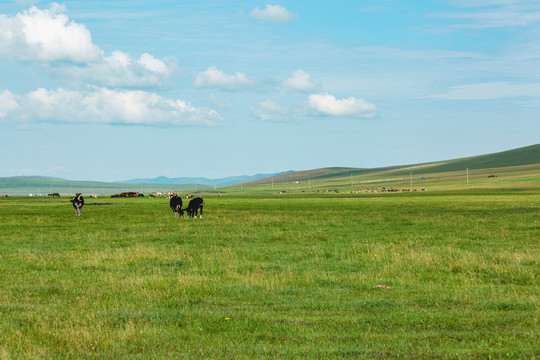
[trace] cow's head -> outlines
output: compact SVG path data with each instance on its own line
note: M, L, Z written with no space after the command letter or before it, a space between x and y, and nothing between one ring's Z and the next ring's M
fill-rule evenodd
M184 213L184 210L180 208L182 207L179 205L178 204L175 208L175 211L180 215L178 216L183 217Z

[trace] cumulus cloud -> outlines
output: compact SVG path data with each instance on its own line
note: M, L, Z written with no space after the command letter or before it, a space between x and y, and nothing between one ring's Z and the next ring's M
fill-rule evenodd
M266 4L266 6L262 9L258 7L251 11L251 16L257 19L262 20L270 21L276 23L289 22L293 20L293 15L285 8L279 5L272 5Z
M294 71L288 79L284 81L284 86L290 88L303 91L313 90L315 88L315 84L309 74L300 69Z
M151 72L155 73L168 75L169 73L169 69L167 65L162 61L147 53L143 53L145 54L142 54L138 62L141 65L146 69Z
M372 118L376 115L377 107L373 104L361 99L357 99L351 96L351 97L344 99L336 99L336 97L327 93L323 93L319 94L313 94L309 96L309 106L314 109L319 113L324 115L339 116L350 116L366 118Z
M7 116L7 114L15 110L19 107L16 96L14 94L7 90L6 90L0 93L0 118Z
M90 32L84 25L68 20L65 6L53 3L46 9L41 10L34 6L12 17L0 15L0 55L16 61L45 63L48 70L57 71L59 75L70 77L73 82L89 82L96 85L113 86L154 86L161 85L164 79L170 76L172 64L156 58L152 54L144 53L138 59L134 59L129 55L121 51L115 51L109 56L105 56L103 52L97 45L93 44Z
M197 74L195 81L195 85L199 87L218 87L228 89L237 89L251 84L250 83L245 74L238 72L233 75L229 75L218 69L214 66L211 66L203 72Z
M251 106L251 110L252 114L258 118L263 121L270 121L275 122L286 121L290 119L290 110L270 100L267 100L263 102L253 106Z
M13 119L24 125L31 122L112 124L127 125L172 126L199 125L207 126L219 124L223 119L214 109L196 108L188 102L178 99L168 99L156 94L143 91L112 90L107 88L99 88L93 87L83 91L73 91L60 88L56 90L49 90L41 88L19 97L7 91L0 93L0 100L2 104L9 104L0 106L0 119Z
M53 2L48 9L41 10L34 6L27 10L12 17L0 15L0 54L17 60L28 61L71 61L77 63L83 63L101 60L102 51L92 43L91 34L85 26L72 21L63 13L67 10L64 6Z
M144 54L138 59L134 59L129 54L116 50L109 56L103 57L102 61L89 64L86 66L63 66L55 69L62 75L67 76L80 82L88 82L97 85L102 85L110 87L119 87L126 86L130 87L139 86L159 86L170 76L172 64L170 65L156 58L149 54Z

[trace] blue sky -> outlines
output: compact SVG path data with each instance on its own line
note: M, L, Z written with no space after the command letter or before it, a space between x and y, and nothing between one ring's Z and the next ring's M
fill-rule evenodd
M2 156L0 176L33 175L54 176L77 180L115 181L141 177L203 176L213 178L335 166L374 167L435 161L495 152L540 143L540 1L520 0L444 0L422 1L368 0L255 2L251 1L146 1L0 1L0 149Z

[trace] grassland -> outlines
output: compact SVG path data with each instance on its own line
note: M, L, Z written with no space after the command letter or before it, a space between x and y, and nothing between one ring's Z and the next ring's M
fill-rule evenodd
M388 359L403 358L478 359L500 358L531 359L540 355L539 324L540 194L528 168L525 182L500 176L488 180L514 182L509 186L480 185L457 191L444 190L448 183L442 181L434 191L388 194L315 193L304 184L280 184L290 190L279 196L277 187L233 189L220 199L208 193L203 219L174 219L165 199L89 199L79 219L67 199L15 198L0 200L0 359L166 359L177 358L250 359L269 358L292 359ZM320 183L321 190L338 184ZM483 182L484 174L475 179Z

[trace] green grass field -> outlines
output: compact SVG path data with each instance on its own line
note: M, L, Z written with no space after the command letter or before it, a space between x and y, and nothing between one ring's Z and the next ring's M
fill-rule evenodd
M79 219L67 198L13 198L0 200L0 359L170 359L175 358L252 359L269 358L292 359L388 359L403 358L478 359L501 358L530 359L540 355L539 326L540 193L526 190L494 189L388 194L327 194L308 192L278 194L226 194L222 199L206 194L204 219L173 218L166 199L89 199Z

